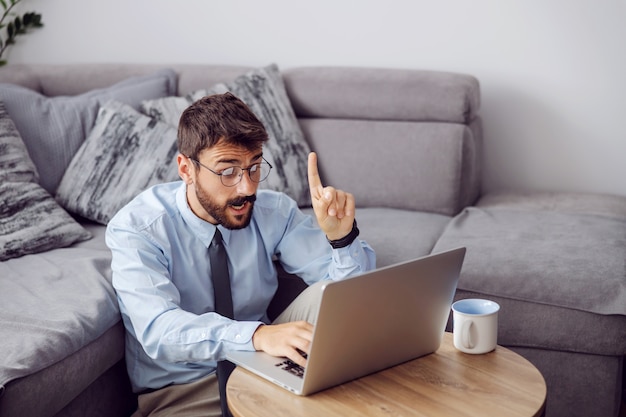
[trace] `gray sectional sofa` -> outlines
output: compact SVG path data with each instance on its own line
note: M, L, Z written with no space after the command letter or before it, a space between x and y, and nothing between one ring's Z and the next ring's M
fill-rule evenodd
M480 108L480 85L473 76L441 72L362 68L304 68L283 70L284 85L307 145L318 153L320 172L325 182L354 193L358 206L357 217L362 235L375 249L379 266L458 246L468 247L456 298L483 297L500 302L499 343L527 357L544 375L548 389L546 416L618 416L621 401L626 340L626 197L555 192L515 191L482 194L482 136ZM78 233L74 243L63 242L22 256L9 255L0 264L0 416L128 416L135 405L124 368L124 334L110 280L110 254L104 243L104 225L74 213L77 223L92 236ZM92 128L99 105L112 98L140 109L142 100L190 93L247 74L252 68L212 65L75 64L71 65L12 65L0 68L0 86L0 99L17 127L38 172L38 182L53 196L66 166ZM37 120L27 121L22 113L51 105L68 113L43 130ZM73 120L77 97L94 110ZM11 202L0 187L1 216L6 216ZM13 96L15 84L34 90L36 95L17 96ZM61 129L60 143L50 142L54 129ZM4 186L17 179L0 175ZM152 77L162 67L173 70ZM0 236L9 227L0 223ZM0 168L5 150L0 145ZM285 278L285 285L293 285L293 278Z

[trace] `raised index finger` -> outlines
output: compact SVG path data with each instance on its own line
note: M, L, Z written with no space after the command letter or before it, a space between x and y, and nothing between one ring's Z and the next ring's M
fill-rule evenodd
M319 174L318 170L317 161L317 156L315 152L311 152L308 157L308 178L311 195L314 197L318 197L320 195L323 188Z

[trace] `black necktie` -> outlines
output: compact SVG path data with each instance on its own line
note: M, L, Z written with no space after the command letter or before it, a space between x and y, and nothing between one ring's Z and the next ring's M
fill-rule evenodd
M221 232L216 228L215 235L209 247L209 255L211 267L211 274L214 291L214 295L215 311L219 314L232 319L234 318L232 299L228 267L228 260L226 252L223 245ZM230 417L231 415L227 405L226 394L226 385L228 378L236 365L226 360L217 362L217 373L222 413L223 417Z

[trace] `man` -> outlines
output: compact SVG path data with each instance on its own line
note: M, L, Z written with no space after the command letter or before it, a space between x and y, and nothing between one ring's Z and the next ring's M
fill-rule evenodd
M306 361L299 351L308 353L319 296L319 281L340 279L375 268L375 254L367 244L357 238L354 198L351 194L322 185L318 174L316 154L309 155L309 185L317 224L301 212L294 201L282 193L257 189L272 168L263 158L263 144L268 138L263 125L244 103L230 93L206 97L191 105L181 116L178 133L178 171L182 181L154 186L142 193L116 214L107 227L106 241L112 252L113 281L127 333L126 342L127 367L133 388L140 395L137 416L197 416L221 415L215 364L230 350L261 350L275 356L285 356L306 367ZM227 255L234 320L216 312L209 248L220 233ZM270 325L266 310L278 286L274 260L278 260L286 271L301 276L310 286Z

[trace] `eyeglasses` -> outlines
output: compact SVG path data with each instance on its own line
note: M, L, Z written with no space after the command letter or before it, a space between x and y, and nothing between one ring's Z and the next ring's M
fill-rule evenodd
M254 164L247 168L243 168L238 166L232 166L221 171L217 172L208 167L197 160L190 158L190 160L220 177L222 184L227 187L232 187L241 182L243 176L243 172L247 170L250 180L256 183L259 183L265 180L269 175L272 168L272 165L263 158L263 162Z

